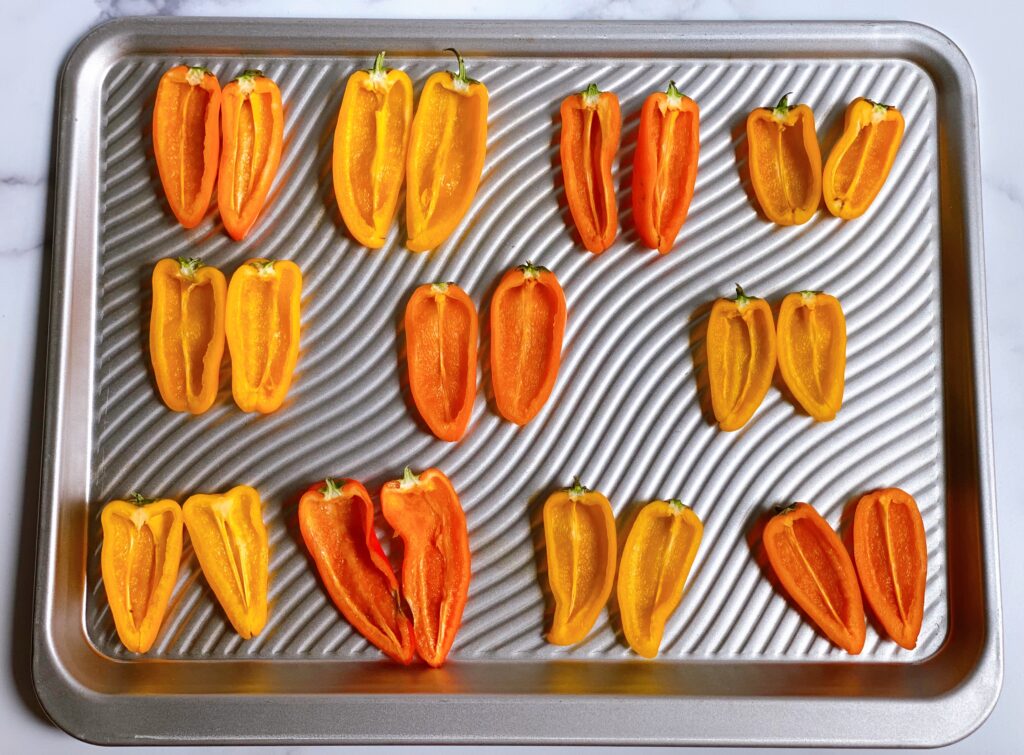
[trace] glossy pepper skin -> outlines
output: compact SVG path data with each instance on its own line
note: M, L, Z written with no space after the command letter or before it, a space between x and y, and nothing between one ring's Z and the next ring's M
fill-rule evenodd
M475 395L478 328L477 314L472 301L464 291L453 283L436 283L419 286L407 302L404 321L410 390L418 411L432 432L441 440L456 441L463 437L470 418Z
M713 304L708 323L706 341L709 387L714 415L723 431L733 431L741 428L751 418L770 388L776 364L776 338L775 325L770 306L762 299L747 296L741 287L736 285L736 299L719 299Z
M653 501L641 509L626 540L619 567L617 597L624 634L631 648L643 657L654 658L659 651L666 622L682 600L683 590L702 538L703 524L693 511L676 499L668 501Z
M335 193L344 222L355 239L365 246L376 249L382 247L394 218L400 192L405 176L407 153L413 113L413 89L409 76L402 71L384 68L385 52L379 52L371 70L357 71L348 78L335 132L332 169Z
M174 411L201 414L211 407L217 396L221 363L225 344L225 324L226 280L218 269L205 266L196 258L161 259L154 268L152 276L152 304L150 324L150 355L159 393L165 404Z
M298 519L303 539L332 600L351 625L364 637L393 660L407 665L415 655L411 620L403 613L398 581L376 535L373 522L373 506L365 487L354 480L344 480L340 486L329 478L310 487L301 497L298 508Z
M919 510L912 496L896 487L873 492L862 497L856 506L853 529L854 558L864 597L889 636L904 649L914 649L922 626L927 575L927 547L925 529Z
M403 541L402 583L405 597L413 613L413 627L417 652L428 665L438 667L444 663L455 639L466 603L471 573L470 555L466 519L457 494L448 478L439 470L431 468L416 476L406 466L403 479L385 483L380 496L384 518Z
M156 94L153 116L153 136L154 152L163 190L173 213L183 227L192 228L200 223L209 206L217 176L220 147L220 118L222 91L216 76L206 68L181 66L170 69L161 77Z
M805 291L787 295L783 300L779 311L777 335L778 365L785 383L801 406L817 421L829 421L835 418L842 404L845 381L846 349L846 322L840 303L836 298L820 292Z
M430 76L423 88L412 124L408 153L406 204L408 240L407 247L414 252L428 251L437 248L451 235L470 207L477 191L482 174L486 149L488 100L488 91L483 84L467 77L463 59L454 49L448 48L458 59L458 72L439 72Z
M184 521L194 550L204 575L235 630L242 638L249 639L258 635L266 623L268 610L267 605L269 551L268 538L262 517L260 497L256 490L248 486L238 486L223 494L192 495L182 507Z
M747 120L750 177L757 199L768 219L780 225L799 225L809 220L816 210L821 199L821 156L815 128L813 111L806 105L789 106L786 94L775 108L759 108L751 112Z
M813 507L805 503L796 503L775 515L764 528L763 540L768 560L782 585L790 596L817 625L832 642L854 655L859 654L863 648L866 632L866 623L859 583L850 556L835 532Z
M612 164L619 145L621 126L621 115L618 98L614 93L601 91L592 83L585 91L571 95L562 102L560 110L561 118L560 156L567 202L575 224L585 248L594 253L602 252L612 245L618 230L617 207L612 172Z
M635 226L642 242L648 247L664 254L670 251L687 216L694 190L699 157L699 108L696 102L678 91L674 82L670 82L667 92L656 92L647 97L642 108L633 169L632 206Z
M132 503L116 499L107 504L101 514L103 537L101 553L101 570L106 594L119 638L127 649L136 653L145 653L151 648L159 631L178 576L182 546L182 513L178 503L169 499L153 501L136 494Z
M543 513L548 575L555 604L554 618L547 639L555 645L571 645L582 641L592 628L609 597L614 584L617 548L614 516L608 499L602 494L583 487L577 478L571 488L556 491L545 502Z
M222 109L222 145L218 189L218 208L227 233L235 240L243 239L255 223L264 206L279 165L282 150L284 118L280 91L276 84L257 70L249 70L224 87Z
M523 426L536 416L549 397L556 381L561 361L561 352L566 320L566 305L564 293L555 275L546 268L528 262L505 273L493 295L490 309L491 325L491 373L495 402L503 418Z
M858 97L846 109L844 131L826 161L822 180L825 203L832 215L848 220L858 217L868 209L886 181L900 145L905 125L901 112L893 106Z
M268 413L275 411L282 405L291 383L299 352L302 275L298 267L289 260L248 259L233 275L228 288L226 306L226 335L232 362L232 391L237 405L242 411Z

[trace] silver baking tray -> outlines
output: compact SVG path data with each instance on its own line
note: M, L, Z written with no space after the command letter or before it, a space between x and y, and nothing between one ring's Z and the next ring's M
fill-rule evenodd
M70 54L60 84L58 165L33 654L37 694L51 718L75 737L102 743L542 742L821 745L942 745L977 728L995 704L1003 675L988 381L976 89L969 64L954 43L929 28L903 23L652 23L129 19L95 28ZM325 474L353 476L375 490L406 466L440 466L453 480L467 512L474 570L468 606L449 664L441 670L392 666L347 626L325 594L300 544L295 518L296 495ZM430 71L452 66L443 48L455 45L491 92L488 154L479 195L457 233L434 254L409 253L400 227L381 251L368 251L349 240L334 201L330 170L332 135L345 79L381 49L420 86ZM249 256L290 258L304 270L302 351L286 407L271 416L244 415L233 406L226 376L215 408L198 418L165 411L153 384L146 351L150 269L157 259L197 255L228 273ZM549 405L524 429L499 420L490 402L486 327L470 432L458 445L432 439L410 408L399 325L407 295L420 282L454 279L474 297L486 322L488 299L502 271L529 258L554 269L570 303L563 366ZM805 500L838 526L849 503L867 490L895 484L914 493L924 515L930 556L924 629L916 651L902 651L871 627L863 655L851 657L824 640L772 585L763 569L756 532L773 503ZM159 641L147 656L133 657L118 644L101 583L99 513L102 503L135 489L174 498L251 484L262 492L272 549L269 623L259 638L242 642L224 618L189 549ZM610 496L623 537L638 503L674 495L691 504L706 524L704 542L657 661L640 661L624 644L613 605L582 645L559 649L542 638L550 607L538 506L575 474ZM282 86L287 120L283 161L267 210L246 242L234 243L211 215L193 232L180 229L164 203L151 153L151 107L160 73L181 61L210 66L224 83L245 68L261 68ZM842 299L850 327L846 403L836 422L816 425L774 389L746 429L725 435L708 422L701 341L709 303L737 282L772 301L799 289L825 289ZM867 216L846 224L820 211L807 225L782 229L758 217L745 170L744 117L788 91L814 108L825 154L837 137L846 103L858 95L898 104L907 116L905 140L887 184ZM663 257L639 247L629 220L630 173L641 99L671 79L701 104L701 145L696 197L674 252ZM593 81L619 94L625 118L618 170L621 235L601 257L584 252L570 229L557 156L558 102Z

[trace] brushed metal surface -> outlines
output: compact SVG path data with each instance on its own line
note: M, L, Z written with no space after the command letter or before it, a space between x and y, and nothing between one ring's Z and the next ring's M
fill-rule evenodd
M128 730L73 723L87 708L51 702L46 708L69 732L95 740L318 741L412 740L937 743L978 724L999 690L999 634L980 271L973 80L959 52L932 31L906 25L685 25L376 24L364 22L210 22L132 20L101 28L75 52L65 73L51 358L48 446L54 453L44 477L37 668L139 709L197 691L223 694L223 706L266 705L309 695L330 711L392 696L409 722L312 720L305 730L265 715L252 731L236 733L218 707L181 699L195 732L168 733L160 722L142 718ZM447 671L395 670L338 615L306 557L295 519L297 495L325 474L356 477L373 492L405 466L438 466L451 477L467 512L473 563L469 604ZM438 251L418 256L405 250L401 222L381 251L366 250L348 238L336 207L330 173L331 138L345 79L379 47L420 86L430 72L451 63L438 49L455 41L491 95L487 160L479 193L464 223ZM286 407L268 418L242 414L233 403L226 369L216 405L200 418L171 413L158 400L147 355L150 271L156 259L197 255L229 274L251 255L293 259L304 271L302 350ZM478 395L467 437L457 445L436 441L414 415L404 372L400 318L409 292L423 281L454 280L471 294L485 323L490 294L502 272L528 258L557 272L570 309L562 369L549 403L526 429L499 420L489 399L488 336L483 328ZM773 503L809 500L837 527L846 505L879 486L901 486L916 495L930 547L925 622L917 650L904 652L870 626L863 655L851 658L817 633L770 583L758 561L757 528ZM137 659L118 643L100 577L99 511L105 501L138 490L178 499L246 483L261 491L271 547L270 620L260 637L244 642L232 631L187 546L168 616L152 652ZM610 496L623 540L639 502L679 496L704 519L706 533L681 606L669 622L659 660L640 664L624 643L612 605L583 644L558 649L542 639L550 608L538 506L575 474ZM261 68L281 86L286 110L285 149L269 205L246 242L231 242L213 212L192 232L177 227L162 195L152 156L150 120L160 73L183 60L212 68L224 83L246 68ZM845 406L834 423L815 423L774 388L747 428L725 435L708 422L702 344L707 308L736 282L775 302L791 290L823 289L841 298L848 321L849 344ZM846 104L857 95L900 105L908 127L889 181L866 216L846 224L821 211L805 226L780 229L757 216L745 170L744 116L788 91L815 109L824 155L837 137ZM701 156L694 203L673 253L663 257L638 245L629 217L631 165L640 104L671 78L701 105ZM617 173L621 237L603 256L590 255L574 240L557 163L557 104L592 81L619 94L625 120ZM687 715L716 697L764 696L740 708L719 732L713 724L567 727L537 712L546 694L567 702L583 721L603 702L649 702L642 715ZM978 714L943 734L934 697L958 687L974 696ZM882 697L898 698L923 718L916 725L881 727L856 711ZM846 723L808 727L792 696L816 698ZM481 713L431 722L426 711L452 694ZM495 692L521 696L506 718L481 712ZM791 718L757 731L758 707L785 709Z

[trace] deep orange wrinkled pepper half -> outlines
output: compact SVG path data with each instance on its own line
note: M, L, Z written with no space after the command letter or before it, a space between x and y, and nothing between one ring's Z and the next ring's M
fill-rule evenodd
M782 510L769 521L763 533L763 542L769 562L785 590L831 641L851 654L859 654L863 648L866 634L866 622L859 583L850 556L835 532L813 507L805 503L797 503Z
M564 293L555 275L546 268L528 262L505 273L493 295L490 308L491 326L491 373L495 402L502 417L523 426L537 415L549 397L556 381L561 361L561 352L566 320L566 305Z
M155 100L153 116L153 139L155 159L164 192L173 213L182 227L192 228L199 224L208 209L217 177L220 139L221 88L216 76L206 68L181 65L168 70L160 79Z
M218 208L226 230L233 239L240 240L246 236L263 209L277 171L282 153L284 118L280 91L277 84L257 70L249 70L224 87L222 106L222 145L218 189Z
M237 269L231 279L227 292L225 326L232 363L232 391L236 403L242 411L269 413L277 410L282 404L290 387L299 352L302 275L297 265L287 260L250 259Z
M439 667L445 662L460 626L467 599L471 572L471 564L466 519L458 496L447 477L439 470L431 467L417 476L406 466L402 479L389 482L383 486L380 497L384 518L403 541L402 586L413 615L413 628L418 655L430 666Z
M788 294L783 300L779 311L776 342L779 369L785 383L804 410L817 421L831 421L841 408L844 392L846 356L846 322L840 303L835 297L820 292L804 291Z
M334 140L332 173L336 198L345 224L357 241L370 248L381 248L394 218L400 192L405 176L407 153L413 113L413 92L411 80L404 71L384 68L384 51L377 55L372 69L354 72L348 79L339 113Z
M618 98L614 93L601 91L592 83L585 91L568 96L562 103L560 108L561 120L560 155L567 202L576 227L584 245L590 252L600 253L612 245L618 230L617 206L612 173L612 164L619 145L621 126L621 115Z
M154 268L152 276L152 303L150 325L150 355L158 390L165 404L172 410L200 414L210 408L216 398L219 385L220 368L225 344L225 324L226 282L223 274L216 268L204 266L198 258L161 259Z
M106 594L119 638L127 649L136 653L145 653L151 648L159 631L178 576L182 546L182 510L175 501L168 499L153 501L136 494L132 502L117 500L107 503L101 514L103 537L101 553L101 570Z
M833 148L825 164L822 182L825 202L831 214L849 220L860 216L868 209L886 181L900 145L905 127L903 116L897 108L858 97L846 109L843 134Z
M749 166L752 185L761 207L768 219L780 225L800 225L811 219L821 200L821 155L815 127L813 111L805 104L790 106L786 94L774 108L757 108L749 114L746 127L749 153Z
M617 548L614 515L609 501L603 494L583 487L577 478L571 488L556 491L546 499L543 512L548 577L555 604L555 610L551 628L547 636L549 642L559 645L571 645L582 641L592 629L614 586Z
M298 508L298 517L301 533L328 593L338 609L359 633L389 657L404 664L410 663L415 654L412 623L403 611L398 581L376 535L373 522L373 506L366 488L357 481L344 480L340 486L329 478L310 487L301 497Z
M417 410L434 435L443 440L456 441L463 437L470 418L475 397L478 326L476 309L468 295L454 283L433 283L417 287L406 306L404 321L410 390Z
M686 581L699 548L703 532L703 524L694 512L677 499L666 501L653 501L641 509L626 540L619 567L617 598L624 634L631 648L643 657L654 658L659 651L666 622L681 602Z
M666 92L655 92L647 97L642 107L633 169L632 204L634 222L641 241L648 247L665 254L671 249L688 213L694 190L699 158L699 107L692 99L679 92L672 80Z
M477 192L482 174L486 150L488 102L488 90L483 84L467 77L464 61L456 50L449 48L458 60L458 72L438 72L429 77L423 88L412 124L408 152L406 204L408 249L418 252L435 249L448 238L468 211Z
M259 493L249 486L238 486L223 494L194 495L187 499L182 508L184 521L197 558L204 575L235 630L242 638L249 639L259 634L267 621L267 606L269 548L267 532L263 521Z

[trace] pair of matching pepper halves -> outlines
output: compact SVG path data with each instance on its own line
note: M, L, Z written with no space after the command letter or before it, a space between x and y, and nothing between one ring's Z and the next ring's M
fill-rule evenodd
M406 185L407 248L416 252L434 249L448 238L468 210L479 186L486 149L488 94L485 85L467 77L463 58L452 48L458 62L458 71L431 74L424 86L414 117L412 83L406 72L384 68L384 52L379 53L371 70L354 72L348 79L339 113L334 139L333 178L335 193L344 223L358 242L370 248L381 248L392 224L403 181Z
M170 208L182 226L192 228L199 224L208 209L213 194L214 184L218 184L218 209L228 234L236 240L244 239L264 206L279 165L282 150L284 118L280 91L276 84L257 70L248 70L222 89L216 77L208 68L177 66L166 72L158 84L153 117L153 144L159 175Z
M577 478L572 487L554 493L546 500L543 511L548 577L555 604L554 616L548 638L553 644L569 645L581 642L591 630L610 595L615 579L617 547L615 519L610 503L603 494L583 487ZM699 547L703 532L702 522L690 508L674 500L650 502L640 510L627 538L620 560L617 587L617 602L623 630L628 643L640 655L651 658L658 654L666 622L682 600L684 586Z
M502 417L523 426L539 412L552 392L561 362L561 350L566 320L566 304L563 290L553 272L528 262L505 273L492 297L490 311L490 370L495 402ZM478 324L476 308L467 293L453 283L433 283L417 287L407 303L404 322L410 390L417 410L432 432L441 440L458 441L464 434L470 418L476 392Z
M288 391L298 356L300 328L301 271L294 263L284 260L250 259L234 272L229 286L219 269L203 265L199 259L162 259L154 268L152 279L153 298L150 326L150 353L157 386L164 402L171 410L199 414L212 407L219 388L221 363L226 339L231 356L233 397L241 410L268 413L280 408Z

